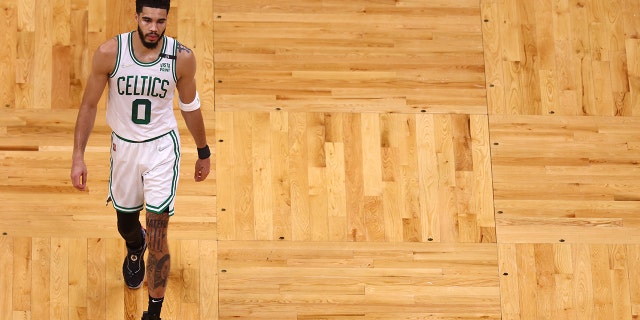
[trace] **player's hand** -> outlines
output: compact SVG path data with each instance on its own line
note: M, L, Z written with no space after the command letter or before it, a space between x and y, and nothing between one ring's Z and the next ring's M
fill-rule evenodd
M74 160L72 163L70 178L73 185L76 189L83 191L86 189L87 177L87 169L85 164L83 160Z
M198 159L195 164L195 168L194 179L196 182L200 182L205 180L210 172L210 158L205 158L207 159Z

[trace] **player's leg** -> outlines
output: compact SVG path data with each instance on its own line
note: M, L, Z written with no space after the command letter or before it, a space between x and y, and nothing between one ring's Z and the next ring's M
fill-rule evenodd
M149 252L147 258L147 279L149 295L149 306L146 316L150 319L159 319L163 301L167 287L170 268L170 255L168 243L168 230L169 218L174 212L174 204L179 175L180 152L179 147L179 138L176 132L172 132L152 142L156 146L144 154L148 159L144 162L149 164L149 170L144 173L144 189L147 212L146 217L147 239Z
M146 223L147 227L148 254L147 259L147 279L149 295L149 304L148 311L149 315L159 317L167 286L170 270L170 255L167 236L168 232L169 215L167 211L159 214L148 211Z
M130 289L136 289L141 287L144 279L145 272L144 253L146 249L146 238L145 231L142 227L139 221L139 211L131 213L118 211L117 214L118 219L117 223L119 232L125 241L127 249L127 255L124 260L122 269L125 283Z
M125 241L127 246L127 254L123 262L123 276L125 284L130 288L135 289L141 287L144 279L145 267L143 256L146 248L144 231L139 220L140 211L143 207L143 187L141 173L137 171L137 162L139 145L125 141L112 134L111 169L109 184L109 197L117 213L117 221L118 231Z

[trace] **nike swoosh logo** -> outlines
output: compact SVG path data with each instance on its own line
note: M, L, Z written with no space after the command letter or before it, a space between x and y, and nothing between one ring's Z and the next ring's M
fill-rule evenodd
M164 146L160 146L158 147L158 151L160 152L168 148L170 146L168 145Z
M121 65L121 68L127 68L132 66L135 64L129 64L125 65Z

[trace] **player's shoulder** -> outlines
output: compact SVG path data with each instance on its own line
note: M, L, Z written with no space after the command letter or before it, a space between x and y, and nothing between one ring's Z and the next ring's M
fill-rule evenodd
M118 41L115 36L99 45L95 52L96 57L106 60L114 59L118 56L119 46Z
M186 46L176 39L174 39L175 41L176 68L177 78L179 80L185 78L183 77L191 78L195 75L196 69L196 59L193 50Z
M195 58L194 52L188 47L182 43L175 39L176 43L176 54L179 60L190 60Z
M110 73L113 69L117 58L119 47L117 38L113 37L99 45L94 54L93 62L95 70L106 73Z

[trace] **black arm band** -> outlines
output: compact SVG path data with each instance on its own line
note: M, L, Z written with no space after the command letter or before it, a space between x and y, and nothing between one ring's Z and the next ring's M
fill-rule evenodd
M198 156L199 159L206 159L210 157L211 153L208 145L204 146L206 147L201 148L197 148Z

